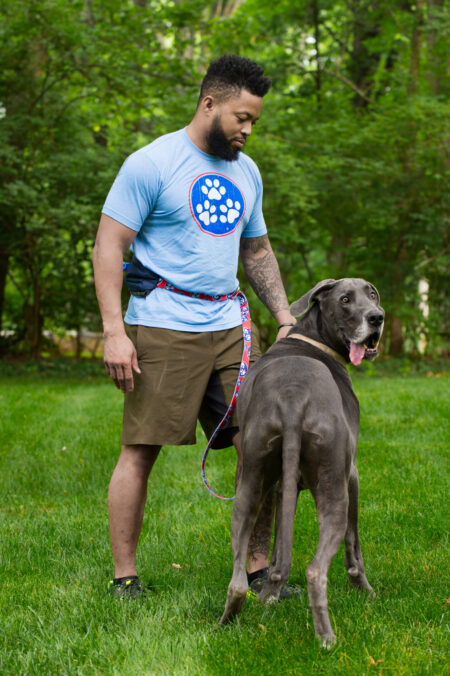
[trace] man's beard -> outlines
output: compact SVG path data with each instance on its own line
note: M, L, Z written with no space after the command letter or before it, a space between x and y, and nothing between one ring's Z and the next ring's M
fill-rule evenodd
M206 141L210 151L214 155L219 157L227 161L234 161L238 159L239 155L239 149L234 149L225 134L220 123L218 115L214 120L209 131L206 136Z

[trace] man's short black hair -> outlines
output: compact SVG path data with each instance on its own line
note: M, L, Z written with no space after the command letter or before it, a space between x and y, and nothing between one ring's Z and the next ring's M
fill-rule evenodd
M209 66L205 76L202 82L200 93L200 100L206 95L211 94L219 98L227 98L232 95L238 95L242 89L246 89L252 94L256 96L263 97L268 91L271 85L271 80L263 75L264 69L259 65L250 59L234 55L226 54L219 58L212 61Z

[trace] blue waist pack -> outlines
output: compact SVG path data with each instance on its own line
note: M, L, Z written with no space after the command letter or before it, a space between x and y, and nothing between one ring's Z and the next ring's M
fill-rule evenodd
M131 263L127 264L127 268L125 278L126 283L131 294L140 297L146 297L157 285L161 278L156 273L145 267L134 255Z

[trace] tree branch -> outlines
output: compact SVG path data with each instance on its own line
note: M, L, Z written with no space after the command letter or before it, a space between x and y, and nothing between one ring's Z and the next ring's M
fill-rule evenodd
M367 96L364 91L360 89L357 85L347 78L339 73L335 73L331 71L324 67L320 68L324 73L341 81L348 86L354 91L362 98L368 103L375 106L375 102Z
M18 283L15 279L11 271L9 269L7 275L19 293L22 298L24 302L28 302L29 296L30 295L25 294Z

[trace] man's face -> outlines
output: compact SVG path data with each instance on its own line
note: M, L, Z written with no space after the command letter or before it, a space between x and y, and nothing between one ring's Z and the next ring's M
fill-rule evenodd
M220 103L215 104L217 111L213 119L209 130L206 135L206 140L209 150L212 154L228 161L238 160L239 152L243 147L247 138L251 133L252 127L260 117L263 102L262 98L254 95L243 88L239 94L231 97Z

